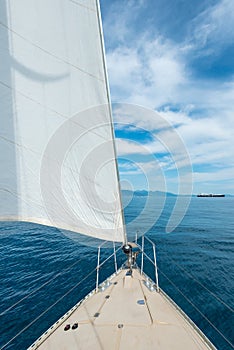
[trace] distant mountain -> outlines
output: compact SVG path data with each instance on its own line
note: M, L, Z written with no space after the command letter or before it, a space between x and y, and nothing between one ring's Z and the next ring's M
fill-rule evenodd
M122 193L125 195L133 195L141 197L144 197L150 195L165 196L169 196L174 197L178 195L169 192L155 191L138 190L134 191L128 190L122 190Z
M128 190L122 190L122 194L125 195L129 195L134 196L145 197L149 195L160 196L174 197L181 196L189 196L187 195L180 195L169 192L158 191L154 191L138 190L134 191ZM225 194L225 197L234 197L234 195L232 194ZM195 197L198 195L193 194L190 196Z

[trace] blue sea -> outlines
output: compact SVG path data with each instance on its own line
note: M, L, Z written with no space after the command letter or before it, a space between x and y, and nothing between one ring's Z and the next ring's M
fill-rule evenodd
M175 204L177 197L167 197L162 209L156 197L151 199L152 205L146 207L146 198L137 196L130 198L125 197L125 218L132 235L138 231L139 237L147 226L147 236L156 243L160 286L190 317L216 346L220 350L233 350L234 334L234 247L233 243L234 231L234 197L216 198L192 198L187 212L178 227L172 233L166 233L166 226ZM0 329L0 349L24 350L62 315L95 287L95 269L97 261L97 250L95 246L84 245L84 240L75 239L57 229L29 223L3 222L0 225ZM111 258L100 272L101 281L114 271L114 262ZM112 252L111 248L103 248L101 252L102 261ZM145 261L146 272L154 279L154 269ZM117 257L119 266L125 260L120 250ZM145 250L152 257L151 247L146 243Z

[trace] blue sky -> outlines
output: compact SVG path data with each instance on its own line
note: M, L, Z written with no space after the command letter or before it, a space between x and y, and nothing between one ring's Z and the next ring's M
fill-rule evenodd
M208 192L234 194L234 105L234 0L198 0L194 2L183 0L100 0L101 4L108 70L112 102L121 104L113 105L114 119L116 123L117 149L118 153L122 186L126 188L158 190L185 193L191 192L195 193Z

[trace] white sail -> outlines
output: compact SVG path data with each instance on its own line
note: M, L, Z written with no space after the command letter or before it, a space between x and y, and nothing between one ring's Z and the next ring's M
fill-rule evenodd
M94 0L39 0L8 0L0 2L0 36L1 41L0 90L1 114L0 145L1 150L0 157L1 170L0 175L0 220L17 220L35 222L70 230L103 239L118 241L124 241L124 229L112 126L109 96L104 57L104 52L98 2Z

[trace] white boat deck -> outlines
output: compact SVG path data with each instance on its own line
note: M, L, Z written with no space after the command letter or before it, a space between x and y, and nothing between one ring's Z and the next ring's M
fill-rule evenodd
M162 292L151 291L146 285L146 277L140 274L139 269L133 269L133 275L126 275L127 270L122 270L110 280L110 284L105 290L94 293L85 300L77 307L71 310L68 315L59 321L30 347L30 349L51 350L67 349L71 350L74 349L117 350L132 349L136 350L141 349L148 350L152 349L169 350L184 350L215 349L204 336L197 331L195 326L187 320L183 315ZM75 330L71 327L78 322L78 326ZM70 329L65 331L64 329L66 325L70 325Z

